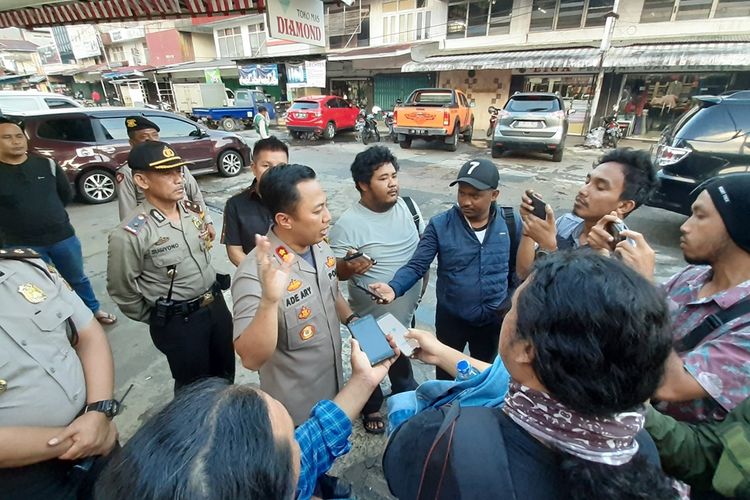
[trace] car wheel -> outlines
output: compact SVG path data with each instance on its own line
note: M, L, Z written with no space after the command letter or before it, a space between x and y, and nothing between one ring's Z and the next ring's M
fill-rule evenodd
M115 175L111 172L105 170L95 169L86 172L78 179L78 191L83 201L90 204L100 204L112 201L116 197L115 184Z
M455 152L458 146L459 136L460 124L457 122L454 127L453 134L445 142L447 146L448 151Z
M505 150L503 148L499 147L494 147L494 145L491 149L491 156L494 158L500 158L503 154Z
M399 142L399 144L400 148L405 149L410 149L412 144L412 141L410 137Z
M463 136L464 142L469 143L471 143L473 134L473 122L465 132L464 132Z
M222 128L226 131L230 132L234 131L238 128L237 124L233 118L230 118L226 117L228 118L223 118L220 123Z
M552 155L552 161L555 162L561 162L563 158L564 149L563 148L561 144L559 148Z
M324 139L329 140L333 139L335 135L336 131L336 127L333 121L330 122L328 122L324 130L323 134L322 134Z
M220 154L217 160L217 166L220 175L224 177L232 177L238 175L244 166L244 164L241 154L234 150L227 150Z

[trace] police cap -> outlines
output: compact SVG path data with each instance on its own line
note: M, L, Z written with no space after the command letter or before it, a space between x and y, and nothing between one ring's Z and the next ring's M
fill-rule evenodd
M154 123L146 118L142 116L135 115L133 116L129 116L125 118L125 122L128 133L133 132L140 130L147 129L153 129L159 132L160 128Z
M147 141L133 147L128 158L128 164L132 171L160 171L180 167L187 164L174 150L169 144L159 141Z

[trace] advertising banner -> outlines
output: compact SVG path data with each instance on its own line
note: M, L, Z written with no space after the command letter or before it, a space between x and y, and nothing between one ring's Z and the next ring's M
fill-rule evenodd
M78 60L93 57L101 55L101 51L99 41L98 34L94 26L90 25L75 25L66 27L74 57Z
M275 86L279 84L278 68L276 64L251 64L247 65L239 66L238 69L240 77L239 80L240 85L247 86L255 86L260 85Z
M204 69L204 74L206 83L211 84L222 83L221 75L219 70L221 69L215 68L213 69Z
M286 63L287 79L287 84L289 88L312 87L326 88L326 60L318 60L316 61L307 61L297 64Z

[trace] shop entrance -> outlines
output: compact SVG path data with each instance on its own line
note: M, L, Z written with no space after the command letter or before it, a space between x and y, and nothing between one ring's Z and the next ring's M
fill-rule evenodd
M331 78L330 83L330 94L338 96L350 101L359 107L367 108L369 111L374 101L374 87L372 78L342 79L335 79Z
M544 92L559 93L565 102L567 110L576 110L573 114L569 115L569 123L568 134L582 135L588 122L591 101L594 91L594 75L574 75L564 76L550 75L548 76L531 76L525 77L524 86L524 92Z

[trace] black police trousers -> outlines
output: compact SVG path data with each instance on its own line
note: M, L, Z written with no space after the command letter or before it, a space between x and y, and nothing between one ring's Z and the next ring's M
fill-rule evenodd
M468 342L471 357L490 363L493 362L498 353L498 342L503 318L499 315L497 320L483 326L475 326L459 317L450 314L438 305L436 312L435 329L438 340L452 348L462 352ZM446 371L436 367L436 378L440 380L449 380L453 378Z
M175 382L175 391L200 379L211 377L222 377L233 383L235 374L235 359L233 343L233 329L232 318L222 295L217 293L213 302L187 315L175 315L169 318L164 326L155 326L152 320L150 326L150 334L156 348L166 355L170 370Z

